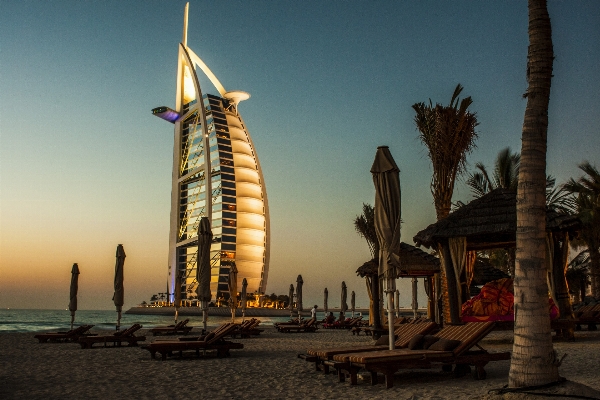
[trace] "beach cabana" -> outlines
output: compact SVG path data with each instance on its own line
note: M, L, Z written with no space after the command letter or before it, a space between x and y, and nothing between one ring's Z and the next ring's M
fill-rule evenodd
M440 255L440 267L443 276L441 290L443 296L444 320L452 324L461 323L460 316L461 305L469 298L469 287L472 282L476 251L482 250L515 248L516 242L516 192L506 189L497 189L461 207L445 218L429 226L415 235L413 239L417 246L423 246L437 250ZM546 228L549 257L549 290L558 307L562 318L573 319L565 276L569 238L574 237L580 229L581 223L576 216L568 215L549 210L547 214Z

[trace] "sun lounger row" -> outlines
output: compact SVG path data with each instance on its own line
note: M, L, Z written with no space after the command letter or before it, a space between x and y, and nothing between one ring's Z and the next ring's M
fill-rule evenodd
M128 346L137 346L139 341L145 341L146 337L144 336L136 336L135 333L143 327L139 324L135 324L126 329L118 331L112 334L108 335L84 336L79 337L78 342L83 350L92 348L94 344L103 344L103 347L107 347L111 345L115 347L121 347L122 343L127 343Z
M363 316L358 316L360 317L348 318L343 321L336 321L332 323L323 323L322 327L325 329L351 329L356 327L361 323L362 317Z
M166 360L168 356L172 356L177 352L181 358L183 352L192 351L199 357L201 351L204 356L207 351L215 351L217 357L224 357L230 355L229 349L242 349L244 344L225 341L224 338L232 333L239 325L232 323L227 323L222 325L213 331L201 338L195 338L198 340L187 340L190 338L180 338L186 340L162 341L157 341L141 347L149 351L152 359L155 359L156 352L160 354L162 360Z
M260 333L264 331L263 329L259 329L258 326L261 321L257 319L253 318L243 322L239 325L237 327L230 335L235 339L238 335L242 338L248 338L251 336L256 336L260 334Z
M52 342L77 342L80 337L85 336L90 336L94 335L88 331L95 325L83 325L68 331L62 332L44 333L35 335L34 338L38 339L39 343Z
M194 327L186 326L190 319L186 319L174 325L169 326L165 327L157 327L150 330L153 336L162 335L174 335L181 334L185 335L189 333Z
M334 355L350 353L368 352L381 350L385 350L389 348L388 344L382 345L355 346L347 347L339 347L320 349L308 349L306 353L297 356L309 362L315 362L315 370L321 370L325 373L329 373L329 366L324 362L332 360ZM402 348L407 347L411 339L416 335L420 335L428 334L438 329L438 325L432 321L427 323L413 324L404 324L395 329L394 333L396 338L395 343L396 348Z
M318 328L315 319L310 319L298 325L294 324L278 324L275 328L280 332L284 333L301 332L315 332Z
M318 357L325 366L335 368L340 382L349 376L351 385L357 384L357 375L360 370L365 370L371 374L371 384L377 384L377 373L384 374L387 389L392 387L394 374L400 369L415 368L430 368L435 365L441 366L445 370L450 370L454 364L456 374L463 374L470 370L470 366L475 366L474 377L478 379L485 379L486 375L484 366L491 361L506 360L510 359L510 352L489 353L478 345L479 341L485 337L494 327L494 322L471 322L463 325L447 326L432 335L417 334L412 337L406 347L393 350L358 351L333 354L335 350L327 352L312 351L313 358L306 357L307 361L314 361ZM476 345L480 350L470 350ZM418 327L420 323L413 326ZM327 358L331 360L323 361Z

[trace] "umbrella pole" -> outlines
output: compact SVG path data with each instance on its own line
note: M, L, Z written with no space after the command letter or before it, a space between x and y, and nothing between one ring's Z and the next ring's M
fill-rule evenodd
M118 311L118 315L117 322L116 330L119 331L120 329L121 312L122 311Z
M246 321L245 320L245 308L242 308L242 322Z
M206 301L202 301L203 325L203 331L206 332L207 328L208 310L208 306Z
M395 284L394 279L388 278L387 282L387 286L388 286L386 291L387 295L387 303L388 323L389 345L390 351L395 349L394 321L393 298L395 291Z
M175 325L177 324L178 316L178 308L176 308L175 311Z
M74 312L72 312L71 315L71 325L70 329L73 330L74 320Z

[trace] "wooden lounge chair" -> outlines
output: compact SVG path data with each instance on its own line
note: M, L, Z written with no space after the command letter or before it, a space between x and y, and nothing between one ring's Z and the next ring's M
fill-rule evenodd
M600 322L600 304L592 306L586 306L579 308L575 314L576 318L576 329L581 330L583 325L587 325L589 330L597 330L597 326Z
M150 331L154 336L161 335L174 335L181 334L186 335L194 328L186 325L190 319L186 319L181 321L175 325L171 325L166 327L156 327L151 329Z
M88 333L91 328L95 325L83 325L69 331L61 332L57 332L36 334L34 338L38 339L39 343L54 342L74 342L78 341L79 337L84 336L94 336L95 334Z
M125 342L130 346L137 346L139 341L145 341L146 337L144 336L136 336L134 333L143 327L139 324L134 324L129 328L115 332L114 334L108 335L88 336L80 337L78 341L82 349L87 349L92 348L95 343L102 343L106 348L111 342L113 347L121 347L122 343Z
M236 330L232 331L231 335L234 339L238 334L243 338L248 338L252 336L252 335L256 336L260 334L260 333L264 331L263 329L259 329L258 326L261 321L257 319L253 318L245 321L238 326Z
M329 367L325 362L333 359L333 356L348 353L356 353L377 351L389 349L389 345L370 345L368 346L338 347L323 349L308 349L306 354L299 354L298 357L304 359L308 362L315 362L315 370L322 370L325 374L329 373ZM423 335L428 334L437 329L438 325L432 321L427 323L411 324L401 324L394 332L396 337L395 344L395 348L403 348L407 347L411 339L416 335Z
M316 324L316 319L310 319L305 322L299 325L278 325L277 328L279 332L286 333L297 332L295 333L302 332L315 332L318 328Z
M393 386L393 375L397 370L407 368L430 368L435 364L441 365L444 370L451 370L452 365L456 365L455 374L460 375L466 373L470 366L475 366L474 377L478 379L485 379L486 375L484 367L489 361L506 360L510 359L510 352L496 353L489 353L479 346L478 342L486 336L494 327L494 322L471 322L464 325L447 326L433 336L439 338L438 345L433 344L434 348L442 348L438 350L433 349L419 350L401 349L393 350L377 351L365 353L348 353L333 356L333 361L327 361L328 365L335 367L338 371L338 379L344 382L347 372L353 385L357 384L357 372L363 368L371 373L372 384L377 384L377 373L383 373L385 377L386 387L389 388ZM478 346L480 350L470 351L473 346ZM451 350L443 350L452 346L456 346Z
M162 360L166 360L167 356L171 356L174 352L178 352L181 357L184 351L194 351L199 358L201 350L205 355L206 351L215 350L217 357L224 357L230 355L229 349L242 349L244 344L225 341L224 338L237 328L237 324L227 323L222 325L214 331L206 335L200 340L188 340L168 341L157 341L141 347L149 352L154 360L156 352L160 354Z

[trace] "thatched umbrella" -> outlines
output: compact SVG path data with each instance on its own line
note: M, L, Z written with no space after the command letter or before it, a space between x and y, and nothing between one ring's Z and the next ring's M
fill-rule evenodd
M355 308L355 293L353 290L351 293L351 306L352 318L354 318Z
M247 287L248 283L246 278L243 278L242 285L241 294L241 298L242 318L242 322L244 321L245 317L245 312L247 305Z
M390 345L390 350L394 350L394 331L393 296L396 289L394 280L398 277L400 264L399 256L400 252L401 199L400 190L399 170L387 146L380 146L377 150L374 162L371 169L376 193L374 210L375 218L375 227L380 247L379 275L385 279L388 298L388 318Z
M73 328L75 314L77 307L78 280L78 277L80 273L77 262L72 265L70 291L70 297L69 308L71 316L71 331Z
M289 293L289 305L288 305L290 312L290 318L294 317L293 316L292 311L293 313L293 302L294 292L294 288L293 284L290 284Z
M300 312L303 311L302 298L302 292L303 280L301 275L298 275L297 279L296 292L296 302L297 306L298 316L300 319Z
M113 301L116 308L117 313L118 313L116 330L118 331L120 328L120 323L121 317L122 307L124 303L124 289L123 285L124 277L123 272L126 255L122 244L118 244L116 252L116 259L114 281L114 288Z
M236 321L235 320L235 314L237 307L237 277L238 271L234 262L229 270L228 279L228 287L230 296L229 300L232 316L232 322Z
M183 271L177 271L176 274L175 281L174 296L175 318L175 324L177 324L179 307L181 306L182 294L181 288L182 284L183 276Z
M203 329L207 330L208 309L208 305L212 297L210 287L211 274L210 255L210 249L213 235L210 226L210 220L206 217L202 217L199 224L198 241L197 266L196 277L198 284L197 290L198 300L200 301L203 312Z
M343 282L342 280L341 295L341 304L340 309L341 307L341 313L344 314L348 310L347 299L347 287L344 280Z
M328 311L328 290L326 287L324 290L324 310L326 314Z

